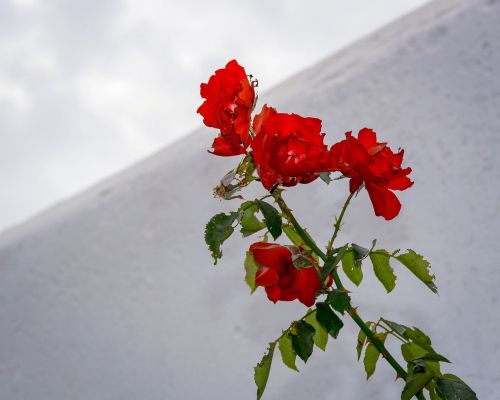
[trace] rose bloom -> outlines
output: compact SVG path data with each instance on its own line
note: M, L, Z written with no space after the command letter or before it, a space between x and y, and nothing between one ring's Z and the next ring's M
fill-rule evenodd
M315 302L317 291L323 288L317 273L313 266L297 269L292 262L292 254L288 248L279 244L262 242L258 242L251 245L249 250L253 255L255 261L260 266L256 274L255 281L256 285L264 287L269 299L275 303L278 301L292 301L297 299L308 307L312 306ZM328 287L333 283L330 277L329 277Z
M232 60L222 69L216 70L207 83L202 83L200 90L201 97L205 99L202 105L196 111L204 117L203 121L206 126L220 129L220 135L213 141L213 154L221 156L228 156L244 154L251 141L251 137L249 132L251 116L255 98L255 91L248 79L244 68L239 65L236 60Z
M261 113L254 117L253 126L255 136L251 144L252 153L257 172L264 187L268 190L278 184L285 186L293 186L299 183L308 183L314 180L319 176L319 172L326 171L329 161L329 155L327 146L323 144L324 133L321 133L321 120L316 118L304 117L294 114L277 113L274 108L264 105Z
M412 186L413 182L408 177L412 168L401 168L404 154L404 149L395 154L384 142L377 142L376 134L373 130L365 128L358 132L358 138L353 137L350 131L346 133L346 139L332 146L330 151L332 159L332 169L340 171L344 175L350 178L350 193L355 192L364 183L367 190L377 216L382 216L387 220L391 220L399 214L401 205L393 190L404 190Z

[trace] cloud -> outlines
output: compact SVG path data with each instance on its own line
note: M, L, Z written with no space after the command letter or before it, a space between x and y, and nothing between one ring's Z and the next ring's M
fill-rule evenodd
M260 80L261 88L266 89L416 6L423 4L426 0L387 0L377 3L366 0L346 2L324 0L310 3L294 0L239 2L220 0L205 2L190 0L179 2L159 0L142 1L128 0L45 1L17 0L0 2L0 122L2 142L0 148L0 177L3 188L0 192L0 229L22 220L64 197L71 195L110 174L178 139L201 123L195 112L199 102L199 83L206 80L213 70L222 66L231 58L236 58Z

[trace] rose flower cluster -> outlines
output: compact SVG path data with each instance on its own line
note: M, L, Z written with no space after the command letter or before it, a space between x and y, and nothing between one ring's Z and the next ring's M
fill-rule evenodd
M322 285L314 267L310 266L306 268L297 269L293 263L290 250L285 246L273 243L259 242L251 245L249 250L260 267L256 274L255 279L256 285L264 287L269 299L275 303L279 300L284 301L292 301L297 299L304 304L309 307L314 304L317 291L321 289ZM332 284L331 278L328 279L327 287ZM311 258L311 264L315 262Z
M259 114L251 118L256 101L254 83L237 61L232 59L223 69L217 70L207 83L201 83L201 95L205 102L197 110L203 117L205 125L218 129L219 133L213 142L211 153L221 156L251 155L258 178L269 192L278 186L288 187L312 182L323 173L337 172L350 179L349 189L352 194L364 187L367 191L376 215L391 221L400 211L401 205L394 191L408 189L413 183L408 177L412 169L402 167L404 151L395 152L384 142L378 142L375 131L365 128L355 136L347 132L344 139L329 147L324 142L325 135L322 131L322 123L320 119L279 112L265 104ZM249 247L260 267L256 279L256 284L264 287L270 300L275 302L279 300L289 301L296 299L307 305L313 304L316 291L323 287L313 266L297 270L291 265L289 248L275 244L257 243Z

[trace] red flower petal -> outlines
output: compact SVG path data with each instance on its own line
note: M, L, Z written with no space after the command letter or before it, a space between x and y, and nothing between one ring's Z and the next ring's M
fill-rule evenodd
M367 184L366 187L373 205L376 216L383 216L387 220L391 220L399 214L401 208L401 204L395 194L386 188L377 186L372 184Z
M202 83L200 87L200 94L205 100L197 110L203 117L203 121L206 126L220 129L220 136L214 142L214 149L213 154L226 156L244 154L251 141L251 137L249 133L251 114L255 97L255 91L248 79L245 70L233 59L222 69L217 70L209 79L208 83ZM223 142L220 137L226 138L231 137L230 144Z
M330 150L331 168L339 171L345 176L351 178L349 188L351 193L355 192L363 183L365 184L377 216L382 216L388 220L393 218L399 213L401 205L395 194L390 190L405 190L414 183L406 176L412 172L410 168L401 169L404 153L402 149L396 154L384 142L377 142L376 134L372 129L364 128L358 132L358 138L353 137L350 131L346 133L346 139L333 145Z
M351 178L349 184L350 193L354 193L355 191L359 189L359 188L363 182L364 181L360 178Z
M261 266L256 273L255 280L256 285L261 286L272 286L277 284L279 280L279 276L275 269L265 266Z
M388 188L392 190L404 190L412 186L413 182L406 176L399 178L390 181ZM410 171L412 170L408 168Z
M255 260L259 265L264 266L270 267L276 270L280 274L284 269L286 264L291 262L291 254L289 250L285 247L274 243L259 242L251 245L249 251L252 252Z
M235 135L229 136L219 136L215 138L212 145L213 151L208 151L214 155L225 156L232 156L246 153L245 149L241 144L239 137Z
M281 300L281 291L279 287L277 286L267 286L269 287L265 287L265 289L268 299L275 303L280 300Z
M255 135L251 145L253 157L257 172L265 189L271 189L274 185L293 186L299 183L309 183L318 177L320 172L329 170L330 159L327 146L323 144L324 136L321 132L321 120L314 118L305 118L295 114L277 113L275 109L264 105L261 112L254 118L253 127Z
M298 296L299 301L309 307L315 303L316 293L322 286L319 280L316 270L312 267L308 268L304 268L297 272L296 277L296 285Z

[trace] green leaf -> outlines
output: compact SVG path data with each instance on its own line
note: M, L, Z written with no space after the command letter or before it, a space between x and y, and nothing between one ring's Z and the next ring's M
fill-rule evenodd
M434 376L440 376L441 374L440 366L439 362L435 361L424 361L425 369L427 371L428 371L432 372ZM422 362L422 359L416 359L418 360L414 360L413 362Z
M434 379L433 378L426 386L427 390L428 388L430 400L442 400L442 398L437 394L436 389L436 383Z
M405 361L410 362L417 359L421 358L427 354L427 351L418 345L418 344L411 342L407 343L405 343L401 345L401 352Z
M292 225L285 224L282 226L282 230L293 244L302 248L306 249L307 246L302 238L296 231Z
M389 258L390 256L386 250L381 249L376 252L371 252L369 256L373 265L375 274L379 281L381 282L388 293L392 291L395 287L397 278L394 272L389 263Z
M251 291L251 294L253 294L257 288L257 284L256 286L255 281L256 272L258 271L259 267L256 263L254 259L253 255L251 252L247 252L246 257L244 262L244 266L246 273L245 277L245 281L249 287Z
M255 214L259 211L259 207L252 201L248 201L243 203L240 207L240 211L242 212L242 216L240 222L241 227L240 231L244 237L246 237L252 234L257 232L266 227L265 222L261 221L257 218Z
M347 244L338 250L338 251L335 257L329 257L325 263L321 271L320 278L320 282L324 282L328 276L339 263L342 259L345 253L348 246Z
M436 389L438 394L445 400L477 400L477 396L475 392L466 384L458 378L450 374L447 374L442 377L438 377L436 383Z
M282 362L289 368L298 372L299 371L296 366L296 354L294 350L293 351L292 341L289 335L286 332L281 338L278 343L278 346L281 354Z
M330 176L330 172L320 172L319 175L320 179L321 179L327 184L329 184L332 180Z
M292 261L296 269L299 270L305 268L311 267L316 262L312 260L310 256L303 252L302 248L301 248L297 246L286 246L290 250L291 254Z
M353 243L352 245L352 249L354 258L354 261L356 265L360 266L363 259L367 257L370 252L370 250L358 245Z
M407 326L391 321L384 319L383 318L383 322L387 324L389 327L400 335L406 338L408 338L406 335L406 331L411 328L408 328Z
M316 310L315 310L307 316L304 320L311 325L315 329L315 333L313 337L313 341L316 346L322 350L325 351L328 340L328 333L324 327L319 323L316 317Z
M361 356L362 350L366 341L366 334L362 331L364 330L360 330L358 334L357 341L356 349L357 351L357 358L359 362L359 360Z
M371 377L375 371L377 362L380 356L380 352L377 349L373 344L374 343L369 343L365 351L364 361L364 367L367 374L367 380ZM376 336L382 343L386 340L387 333L383 333Z
M357 286L362 282L363 276L361 266L357 266L355 263L353 251L350 250L345 252L344 256L342 258L342 267L344 272L349 279Z
M254 369L254 380L256 384L257 388L257 400L260 400L264 392L268 379L271 367L274 351L276 343L272 341L269 345L268 351Z
M447 358L437 353L433 353L435 352L431 353L428 353L425 355L414 360L413 361L421 360L426 361L431 361L442 362L451 363Z
M226 239L230 237L234 230L232 224L242 215L238 212L231 212L230 214L220 213L211 218L207 224L205 230L205 241L209 249L214 260L214 265L217 264L217 260L222 257L221 245Z
M282 227L282 230L293 244L302 248L305 250L311 250L310 248L299 234L298 234L293 226L288 224L284 224ZM307 232L305 232L309 240L314 241L311 237Z
M342 321L326 302L320 302L315 305L317 310L316 317L318 321L326 330L332 337L336 338L341 329L344 325Z
M436 277L430 273L430 264L423 257L409 248L407 253L401 254L395 257L398 260L404 265L433 292L437 294L437 288L434 282Z
M407 329L406 333L407 337L416 343L422 346L430 346L432 343L430 337L428 336L419 329L415 327L412 328L414 329Z
M308 323L302 320L297 321L292 325L290 334L292 341L292 345L295 352L305 363L312 353L314 343L313 339L315 332L315 328Z
M264 201L260 200L256 200L257 203L261 211L264 216L265 222L269 231L275 240L281 235L282 231L282 219L278 211L270 204Z
M402 392L401 400L409 400L424 388L427 383L433 378L433 373L429 371L426 371L422 373L418 373L414 374L411 378L409 378Z
M332 289L329 293L327 298L327 302L332 306L332 308L342 314L350 308L350 298L347 292L337 289Z

